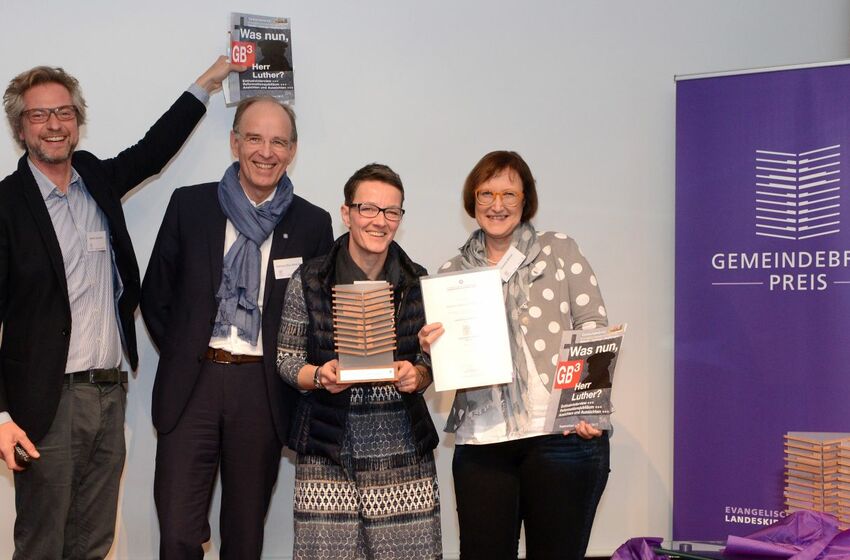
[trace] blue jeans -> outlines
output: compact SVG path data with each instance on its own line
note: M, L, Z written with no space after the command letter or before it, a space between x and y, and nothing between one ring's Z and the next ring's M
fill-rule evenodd
M607 482L609 471L609 448L608 433L604 432L602 437L585 440L574 434L566 436L558 434L541 436L494 444L456 446L452 465L460 531L460 550L462 560L517 559L520 526L525 523L526 553L528 560L583 559L598 504Z

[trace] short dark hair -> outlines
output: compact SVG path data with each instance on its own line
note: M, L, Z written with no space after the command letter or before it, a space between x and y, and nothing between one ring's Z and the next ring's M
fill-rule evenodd
M523 190L523 208L521 221L525 222L535 217L538 206L538 199L536 191L536 182L527 164L518 153L511 151L492 151L483 157L470 172L465 181L462 194L464 208L470 217L475 217L475 191L483 183L505 170L511 170L517 173L521 181Z
M273 96L264 95L242 99L237 106L233 122L232 128L234 132L239 133L238 126L244 113L249 107L258 102L270 102L281 107L289 117L291 125L291 134L289 140L294 143L298 143L298 137L295 113L291 106L282 102Z
M59 67L37 66L18 75L11 80L3 96L4 108L15 140L22 149L26 150L25 142L21 139L23 111L25 110L24 94L33 87L44 84L51 83L59 84L68 90L77 113L76 117L78 126L84 125L86 120L86 104L81 91L78 80Z
M401 192L402 205L404 201L404 188L400 176L387 165L376 163L371 163L358 170L349 178L344 187L344 200L346 205L352 204L359 184L364 181L377 181L386 183L396 188Z

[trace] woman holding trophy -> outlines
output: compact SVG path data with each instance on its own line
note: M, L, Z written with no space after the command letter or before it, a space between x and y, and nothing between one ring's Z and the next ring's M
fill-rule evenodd
M372 163L357 171L345 184L341 216L349 232L338 238L329 254L301 265L288 285L278 341L278 371L284 380L304 392L294 416L290 446L298 454L296 468L294 558L441 559L442 555L438 487L433 452L439 439L421 393L432 383L430 369L420 352L417 334L425 322L419 277L427 274L424 268L412 261L393 239L403 217L404 190L400 177L387 166ZM396 335L393 382L349 384L340 381L338 356L334 345L332 286L384 279L392 286Z

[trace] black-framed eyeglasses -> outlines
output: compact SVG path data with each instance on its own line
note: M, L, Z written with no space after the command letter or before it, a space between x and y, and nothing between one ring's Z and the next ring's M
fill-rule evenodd
M382 208L372 203L365 202L363 203L355 203L347 204L348 207L357 209L358 213L362 216L368 218L375 218L379 213L383 213L386 219L389 221L397 222L401 220L405 212L404 209L397 207Z
M22 113L28 120L31 124L41 124L47 122L52 114L55 114L58 120L63 121L69 121L77 118L77 108L71 104L52 108L36 108L23 111Z
M484 189L475 191L475 198L477 203L482 206L488 207L494 204L497 198L501 201L502 205L506 207L514 207L520 204L523 198L523 193L515 191L508 190L500 192L495 192Z

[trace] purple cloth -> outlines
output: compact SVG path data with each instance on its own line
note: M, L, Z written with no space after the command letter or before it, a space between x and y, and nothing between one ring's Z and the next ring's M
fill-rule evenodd
M788 558L792 560L836 560L850 558L850 531L839 532L837 519L832 515L810 511L799 511L791 514L779 522L744 537L729 535L725 552L741 556L754 555L771 558Z
M775 558L787 558L791 560L847 560L850 556L850 530L840 532L837 519L832 515L810 511L797 511L774 524L743 537L732 535L728 536L724 553L741 557L756 557L760 559ZM662 539L654 537L631 538L618 548L611 557L611 560L660 560L668 557L654 552L654 548L661 546Z
M850 530L845 530L834 537L824 551L823 559L845 559L850 558Z
M618 548L611 557L611 560L655 560L668 558L667 556L659 555L654 552L653 548L661 545L663 539L655 537L643 537L641 538L634 538L630 539Z

